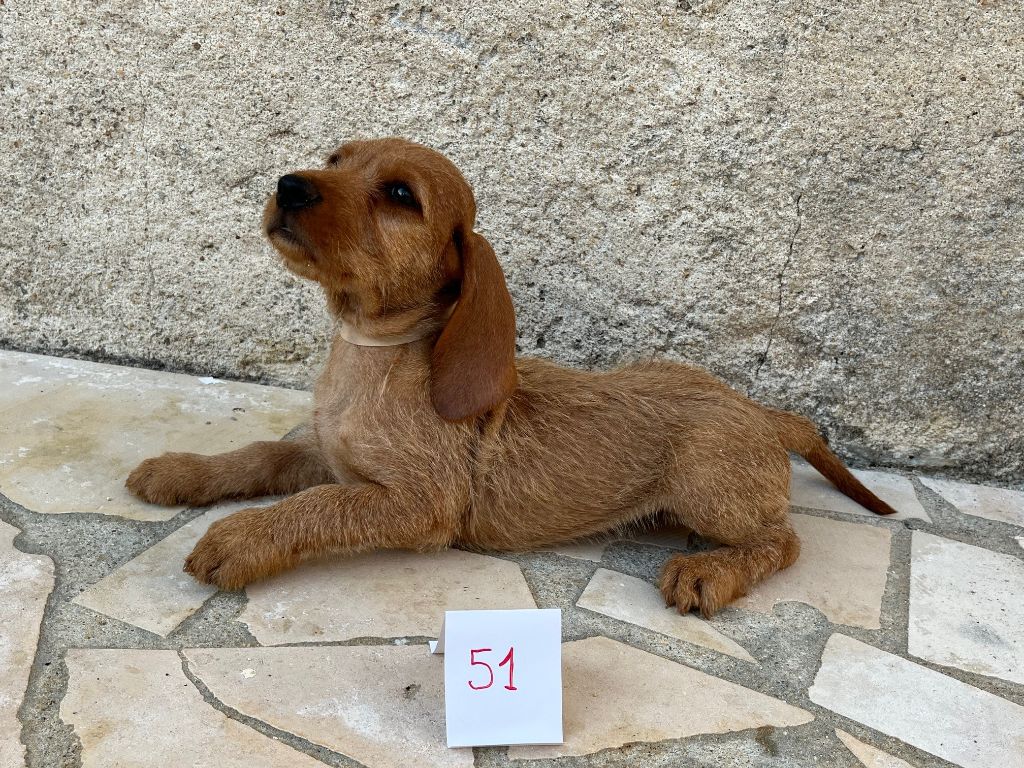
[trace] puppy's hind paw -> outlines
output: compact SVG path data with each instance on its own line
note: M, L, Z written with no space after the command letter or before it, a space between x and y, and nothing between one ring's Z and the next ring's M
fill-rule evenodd
M709 552L693 555L676 555L665 564L661 577L660 588L667 606L675 606L681 615L697 609L704 618L709 618L731 602L744 594L742 575L725 560Z

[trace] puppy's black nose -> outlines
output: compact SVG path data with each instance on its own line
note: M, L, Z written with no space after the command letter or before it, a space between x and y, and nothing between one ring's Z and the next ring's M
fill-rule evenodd
M284 210L298 210L310 207L320 201L320 196L314 184L307 179L295 174L288 174L279 179L277 187L277 205Z

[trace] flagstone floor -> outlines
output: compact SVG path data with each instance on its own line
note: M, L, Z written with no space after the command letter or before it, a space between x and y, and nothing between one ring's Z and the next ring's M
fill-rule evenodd
M243 505L193 509L152 507L127 496L123 479L138 460L168 450L222 451L256 439L279 438L305 419L310 397L302 392L10 352L0 355L0 767L331 766L822 766L1011 768L1024 765L1024 492L878 471L857 474L901 511L895 519L879 519L842 497L803 463L794 464L793 519L804 545L801 560L710 621L665 610L653 583L668 552L702 545L667 533L652 533L519 555L381 553L315 562L239 593L217 593L181 573L182 559L211 523ZM426 652L445 609L557 607L563 609L564 745L450 750L445 747L441 659Z

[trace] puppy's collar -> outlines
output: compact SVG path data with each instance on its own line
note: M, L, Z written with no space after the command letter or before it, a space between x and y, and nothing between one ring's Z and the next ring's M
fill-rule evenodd
M424 331L414 331L403 335L383 337L372 336L364 333L351 324L340 321L338 332L342 339L349 343L357 346L372 347L386 347L403 345L417 341L436 333L438 329L432 329ZM453 315L457 302L448 308L443 317L446 322Z
M398 346L420 340L432 334L436 330L414 332L398 336L380 337L371 336L362 332L353 325L342 322L339 327L339 335L347 342L356 346L371 347L381 347Z

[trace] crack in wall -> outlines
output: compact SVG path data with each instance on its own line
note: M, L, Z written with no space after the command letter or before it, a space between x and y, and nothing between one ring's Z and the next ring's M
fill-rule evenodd
M731 0L676 0L675 6L677 11L696 16L708 16L722 11Z
M157 290L157 283L151 248L149 244L151 237L152 215L150 179L150 151L147 139L148 101L149 97L142 60L143 47L139 46L135 60L136 69L138 74L138 82L141 111L139 122L139 131L140 141L143 194L142 198L143 230L147 240L142 252L147 274L146 296L149 306L152 307Z
M396 4L388 9L390 16L389 22L393 28L407 31L420 36L425 37L462 51L470 50L471 42L467 37L457 30L446 26L432 11L428 6L420 6L415 14L415 20L411 21L406 18L403 10L400 5Z
M334 17L345 17L349 15L349 0L328 0L328 15Z
M786 257L778 278L778 293L776 311L770 327L765 348L761 354L753 376L752 386L758 382L761 371L767 360L774 341L776 330L781 317L783 307L785 288L785 278L793 258L796 240L802 228L802 218L801 201L803 192L799 192L795 198L796 214L796 225L788 243Z

